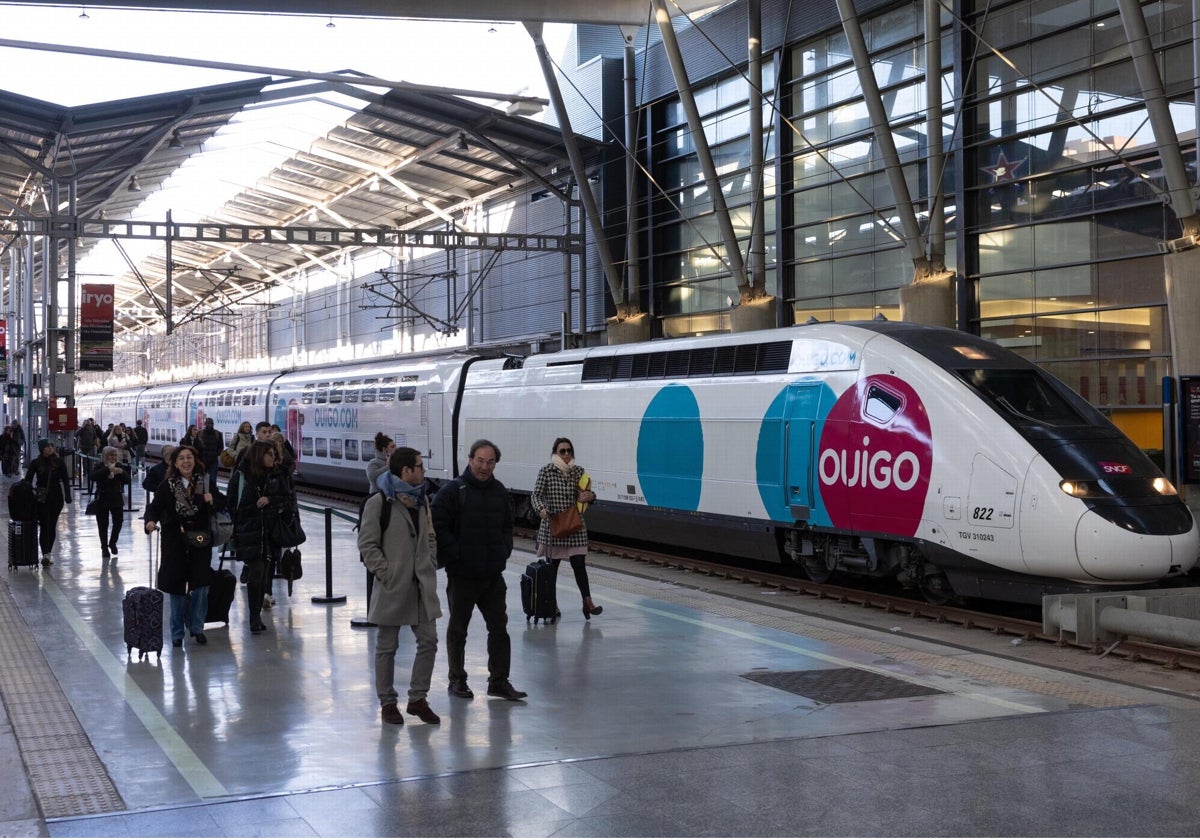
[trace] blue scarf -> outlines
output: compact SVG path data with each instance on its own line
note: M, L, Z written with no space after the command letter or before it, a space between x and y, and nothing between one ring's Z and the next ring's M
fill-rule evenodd
M424 482L418 486L414 486L404 481L389 471L384 471L376 481L377 486L389 501L394 499L397 494L407 495L414 499L419 505L423 504L426 494L426 486Z

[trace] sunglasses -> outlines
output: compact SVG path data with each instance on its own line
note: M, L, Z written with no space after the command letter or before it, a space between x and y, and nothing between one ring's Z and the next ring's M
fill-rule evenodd
M575 450L567 448L561 448L556 451L556 454L563 455L573 455Z

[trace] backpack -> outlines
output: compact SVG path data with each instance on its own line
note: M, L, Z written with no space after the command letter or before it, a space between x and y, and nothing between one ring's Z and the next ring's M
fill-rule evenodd
M379 519L381 537L387 529L390 522L392 507L385 498L380 510ZM363 499L359 507L357 520L353 530L356 531L360 530L366 503L372 496L383 495L382 491L376 491ZM459 488L459 502L461 506L465 499L467 484L455 478L455 482ZM361 553L359 562L363 561Z

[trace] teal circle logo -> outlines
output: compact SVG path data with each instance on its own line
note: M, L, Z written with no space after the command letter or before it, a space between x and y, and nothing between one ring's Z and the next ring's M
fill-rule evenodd
M646 408L639 427L637 449L637 468L639 481L648 505L696 512L699 508L704 468L704 441L699 405L691 389L681 385L669 385L657 393Z

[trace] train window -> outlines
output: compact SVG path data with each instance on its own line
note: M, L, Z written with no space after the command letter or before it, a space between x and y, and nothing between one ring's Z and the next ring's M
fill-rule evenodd
M649 354L637 354L633 360L631 378L636 379L642 379L646 378L649 365Z
M676 351L671 351L667 354L666 375L671 378L687 377L690 366L690 351L686 350L678 350Z
M1055 426L1087 425L1088 421L1061 395L1053 387L1039 371L1002 369L958 370L959 375L978 393L995 406L1012 422L1041 424Z
M322 458L328 458L328 439L324 438L315 438L315 457Z
M329 396L329 400L330 404L339 404L343 402L344 385L345 385L344 381L337 381L332 383Z
M302 456L312 456L314 449L313 438L307 436L303 436L301 442L301 452Z
M397 399L403 402L415 400L417 391L416 386L401 386L398 388Z
M329 457L333 459L342 460L342 440L339 438L334 438L329 440Z
M666 370L666 352L649 353L648 369L646 374L647 378L662 378Z
M242 406L250 406L258 404L258 396L259 392L257 388L248 389L244 391L242 402Z
M362 441L360 450L361 454L361 460L368 463L374 456L374 446L373 441L366 441Z
M355 439L348 439L344 441L345 447L345 456L346 460L358 460L358 441Z
M717 376L730 375L733 373L735 368L736 346L721 346L716 349L713 370L713 374Z
M627 380L631 378L633 370L633 356L627 355L616 358L615 363L615 368L613 369L611 378L614 380Z
M700 376L707 377L713 374L715 355L715 348L697 348L691 352L690 368L687 374L691 377L696 377Z
M323 382L321 383L317 383L315 393L315 404L327 404L329 395L329 382Z
M315 386L311 384L305 384L302 389L301 400L302 404L308 405L313 403Z
M395 401L396 397L397 377L385 377L380 380L379 393L379 402Z
M373 378L363 380L361 401L364 403L373 403L377 401L377 390L378 380Z
M352 380L347 383L345 391L345 403L357 403L359 400L359 396L361 388L361 383L357 380Z

